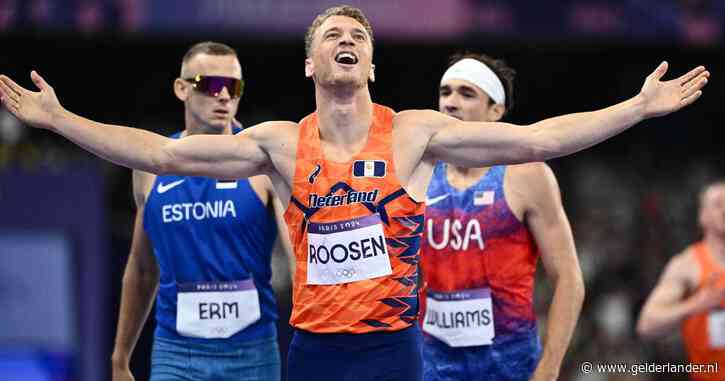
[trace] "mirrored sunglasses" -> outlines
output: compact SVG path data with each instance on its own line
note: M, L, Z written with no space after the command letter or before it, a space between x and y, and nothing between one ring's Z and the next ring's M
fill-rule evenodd
M217 97L224 87L226 87L232 99L240 98L244 89L244 81L240 79L230 77L198 75L192 78L186 78L183 80L190 82L195 89L211 97Z

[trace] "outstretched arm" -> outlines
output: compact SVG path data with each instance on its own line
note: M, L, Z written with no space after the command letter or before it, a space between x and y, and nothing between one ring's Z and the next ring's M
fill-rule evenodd
M632 99L601 110L571 114L544 120L524 128L504 123L463 122L432 111L414 111L409 122L428 127L432 131L426 150L433 157L462 167L475 167L546 160L570 154L594 145L619 133L645 119L664 115L678 110L696 101L700 96L709 76L704 67L697 67L679 78L667 81L661 81L668 68L664 61L654 72L647 77L640 93Z
M120 165L156 174L171 173L182 175L205 176L217 178L241 178L263 173L267 169L271 168L268 156L255 139L255 134L260 134L260 129L251 130L232 136L192 136L182 139L172 139L144 130L94 122L65 110L58 100L53 89L40 75L33 71L31 78L40 91L36 92L30 91L20 86L6 76L0 76L0 96L5 107L23 122L31 126L51 130L67 138L88 151L102 158Z

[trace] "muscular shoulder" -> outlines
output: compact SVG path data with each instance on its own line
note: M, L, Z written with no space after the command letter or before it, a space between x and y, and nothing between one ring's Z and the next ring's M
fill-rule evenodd
M245 136L251 138L263 152L277 164L290 161L295 157L298 138L299 127L298 123L283 121L273 121L259 124L248 128L238 135Z
M697 260L695 256L694 250L689 248L671 258L666 266L665 271L663 276L672 280L678 281L683 283L690 289L696 288L698 283L700 271Z
M393 120L394 136L394 141L396 149L401 149L418 153L426 152L432 137L442 129L458 120L433 110L407 110L396 113ZM433 160L433 157L423 157L424 160Z
M551 177L555 177L551 169L545 162L533 162L521 164L511 165L507 166L509 175L518 180L534 183L542 183L546 186L546 180Z
M261 143L269 143L292 138L296 138L299 126L296 122L282 121L270 121L251 126L237 135L250 137Z
M543 203L560 203L560 193L558 184L555 175L549 166L543 162L528 163L508 166L505 178L505 188L507 195L512 195L529 206L533 206Z
M419 131L417 132L425 131L429 133L433 133L438 129L445 125L444 121L451 120L456 120L435 110L425 109L423 110L407 110L396 113L393 119L394 128L399 129L411 129Z

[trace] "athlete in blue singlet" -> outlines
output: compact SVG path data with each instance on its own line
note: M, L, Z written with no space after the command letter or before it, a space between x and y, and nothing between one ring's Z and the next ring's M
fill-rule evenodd
M421 265L424 281L421 304L423 339L424 379L430 381L472 380L478 381L555 380L578 317L583 297L583 284L569 225L562 207L556 180L547 165L542 163L476 168L461 168L438 161L427 192L424 238L421 248ZM501 61L482 55L455 55L440 84L439 111L466 121L498 121L512 106L514 72ZM546 341L542 354L534 308L534 279L539 256L556 289L549 313Z
M204 177L158 176L134 170L134 196L138 208L131 251L124 278L121 307L113 360L113 381L134 380L129 368L129 359L150 309L154 295L157 291L155 340L152 355L151 380L280 380L280 360L276 337L277 306L271 284L271 258L278 228L274 211L281 211L269 180L262 176L238 180L218 180ZM174 82L175 94L185 105L185 130L172 136L178 138L195 134L233 134L242 130L232 124L243 88L241 68L234 50L223 44L207 42L194 45L186 54L182 62L181 77ZM279 235L286 240L286 230Z

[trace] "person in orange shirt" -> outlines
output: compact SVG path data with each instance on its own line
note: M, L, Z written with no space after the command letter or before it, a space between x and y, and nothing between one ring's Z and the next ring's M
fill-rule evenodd
M638 95L605 109L556 117L521 128L505 123L465 122L432 110L395 111L372 102L368 82L374 80L372 27L360 9L345 5L327 9L315 18L306 35L305 75L314 81L316 110L300 123L273 121L253 126L234 136L197 135L175 140L148 131L94 122L63 109L52 87L35 71L30 75L40 92L29 91L5 76L0 76L0 97L4 105L25 124L54 131L104 159L146 172L230 179L265 174L271 178L277 195L287 207L285 216L296 257L296 266L291 323L296 329L288 359L288 380L402 380L421 380L422 364L418 326L417 270L426 191L436 162L443 161L465 168L548 160L584 149L624 131L642 120L669 114L697 101L710 75L702 65L676 79L663 81L668 65L664 62L647 77Z
M700 195L699 222L703 232L703 239L687 248L681 253L670 259L663 274L643 307L637 326L637 332L642 338L651 339L666 337L680 327L690 364L703 365L689 374L692 380L725 380L725 181L720 181L707 186Z

